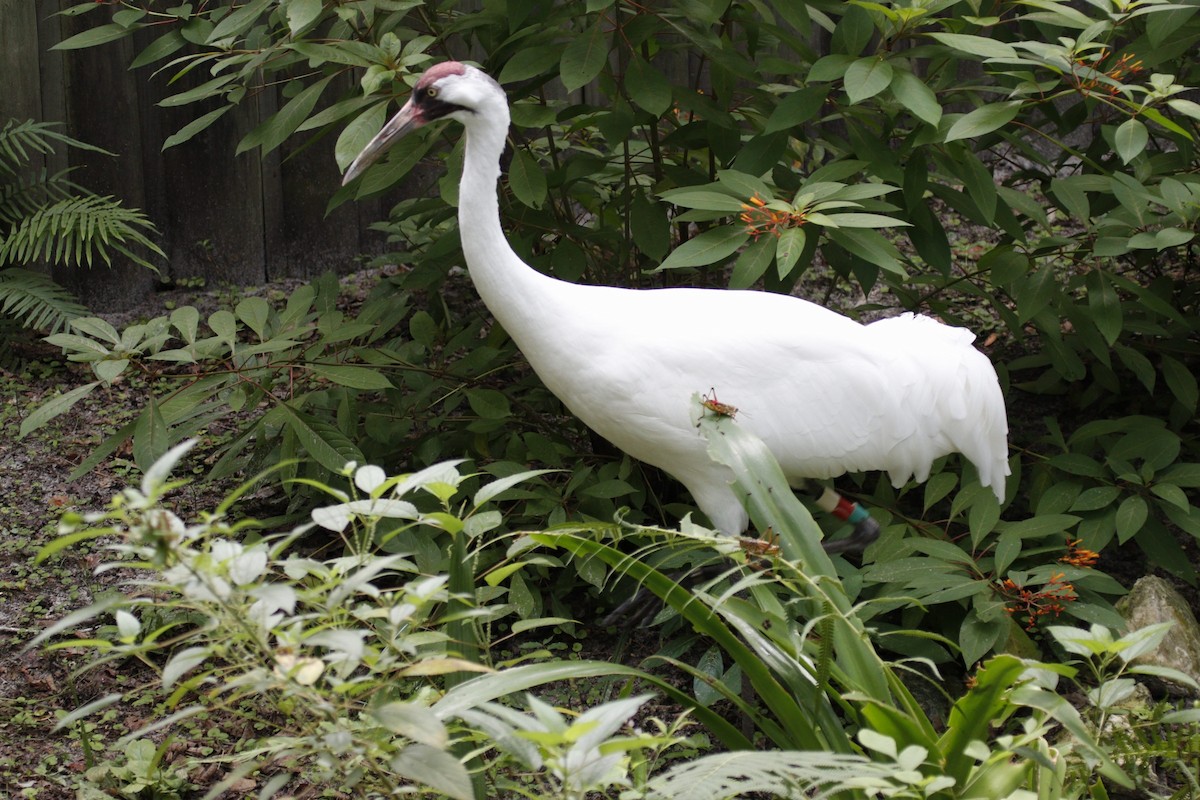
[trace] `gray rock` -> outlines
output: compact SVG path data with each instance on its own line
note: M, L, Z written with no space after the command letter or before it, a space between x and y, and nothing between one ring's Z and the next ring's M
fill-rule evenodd
M1173 622L1174 626L1157 649L1136 658L1133 663L1166 667L1177 670L1200 682L1200 624L1184 599L1167 581L1155 576L1145 576L1137 581L1131 591L1117 603L1117 609L1127 621L1129 630L1134 630L1162 622ZM1161 686L1173 694L1195 694L1195 689L1164 680Z

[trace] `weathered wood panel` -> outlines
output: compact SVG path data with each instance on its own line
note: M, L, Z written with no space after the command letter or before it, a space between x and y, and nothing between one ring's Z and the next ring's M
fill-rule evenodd
M154 33L78 51L51 51L53 44L97 24L95 14L67 18L54 13L73 4L73 0L0 0L0 120L11 118L62 122L69 134L118 154L114 157L80 151L56 154L47 165L53 170L71 168L73 180L99 194L110 194L146 212L162 232L161 245L168 255L163 277L248 285L283 277L311 277L328 270L345 271L354 267L361 253L382 248L381 236L367 229L387 208L379 202L348 204L326 217L326 204L340 182L331 136L309 143L300 135L263 160L256 151L233 156L239 140L279 106L273 87L227 114L212 127L185 144L163 151L162 144L185 123L216 106L167 108L157 103L210 77L201 69L168 86L168 75L154 75L154 66L129 71L132 58L156 37ZM153 291L159 277L135 264L121 263L110 269L54 269L54 277L99 310L134 304Z

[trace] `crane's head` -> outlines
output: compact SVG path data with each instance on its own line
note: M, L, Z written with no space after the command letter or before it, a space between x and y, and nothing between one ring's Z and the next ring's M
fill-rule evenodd
M507 101L502 89L491 77L477 68L457 62L450 61L436 64L421 75L408 101L401 109L365 147L348 168L341 184L346 185L369 167L395 142L413 130L440 119L447 118L468 124L472 117L483 114L497 115L502 113L507 128Z

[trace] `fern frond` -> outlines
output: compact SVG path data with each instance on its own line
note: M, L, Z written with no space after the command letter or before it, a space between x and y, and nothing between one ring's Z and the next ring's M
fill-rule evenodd
M20 122L10 118L0 130L0 173L15 175L27 166L37 154L48 154L54 151L57 144L63 144L73 148L113 155L111 152L73 138L57 130L58 123L42 122L27 120Z
M74 296L46 275L18 268L0 269L0 318L15 320L25 328L44 331L53 334L63 329L70 320L88 313L88 309L79 303Z
M70 266L92 265L96 256L110 266L114 252L123 254L135 262L150 269L157 269L137 251L143 249L165 258L165 253L146 235L158 232L155 226L141 211L124 207L112 196L84 195L60 200L26 215L7 233L0 232L0 266L11 264L28 264L38 261Z

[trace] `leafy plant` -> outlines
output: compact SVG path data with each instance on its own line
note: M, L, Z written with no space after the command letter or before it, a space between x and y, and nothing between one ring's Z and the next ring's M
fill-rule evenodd
M162 763L169 741L157 746L152 740L136 739L129 742L121 754L122 758L115 762L96 766L88 769L84 776L87 783L82 785L78 796L83 800L94 800L111 797L110 791L116 791L119 796L139 800L182 800L187 792L196 788L187 778L187 770L183 767L164 767Z
M54 640L51 649L85 647L97 654L88 668L136 658L157 676L145 689L171 711L116 743L119 749L137 740L127 771L96 773L96 779L159 780L160 753L144 753L147 736L202 714L265 712L275 721L259 740L223 757L231 767L222 787L270 764L272 775L261 794L273 797L295 774L355 791L359 797L423 784L456 799L477 796L459 754L456 721L481 704L552 681L600 676L651 677L621 665L584 661L519 665L490 664L473 633L481 619L512 613L496 583L486 593L494 609L478 602L473 557L464 557L447 573L424 573L405 554L375 555L363 549L383 521L398 521L415 530L455 532L460 540L493 524L497 515L479 508L527 476L496 480L477 491L470 510L458 511L448 502L465 478L450 463L390 479L376 466L351 469L357 496L320 486L340 502L312 510L313 522L284 533L262 533L259 522L230 517L233 504L254 482L239 487L226 501L189 524L162 505L166 493L182 485L169 474L196 442L187 441L172 448L147 470L138 488L126 488L103 512L65 517L61 537L40 551L41 560L86 540L115 535L117 560L100 568L136 569L145 579L131 596L113 596L69 615L34 639L30 647ZM345 534L346 554L321 559L300 546L303 536L316 525ZM64 728L123 699L120 692L101 697L59 720ZM111 620L98 638L57 640L90 620ZM437 510L419 511L422 494L438 499Z
M109 265L116 253L150 269L156 269L143 253L166 257L150 237L156 229L140 210L124 208L114 197L96 195L70 180L65 172L50 174L45 168L32 175L31 164L36 156L52 153L57 145L112 155L106 151L63 134L50 123L8 120L0 130L0 267L41 262L70 266L91 266L97 258Z

